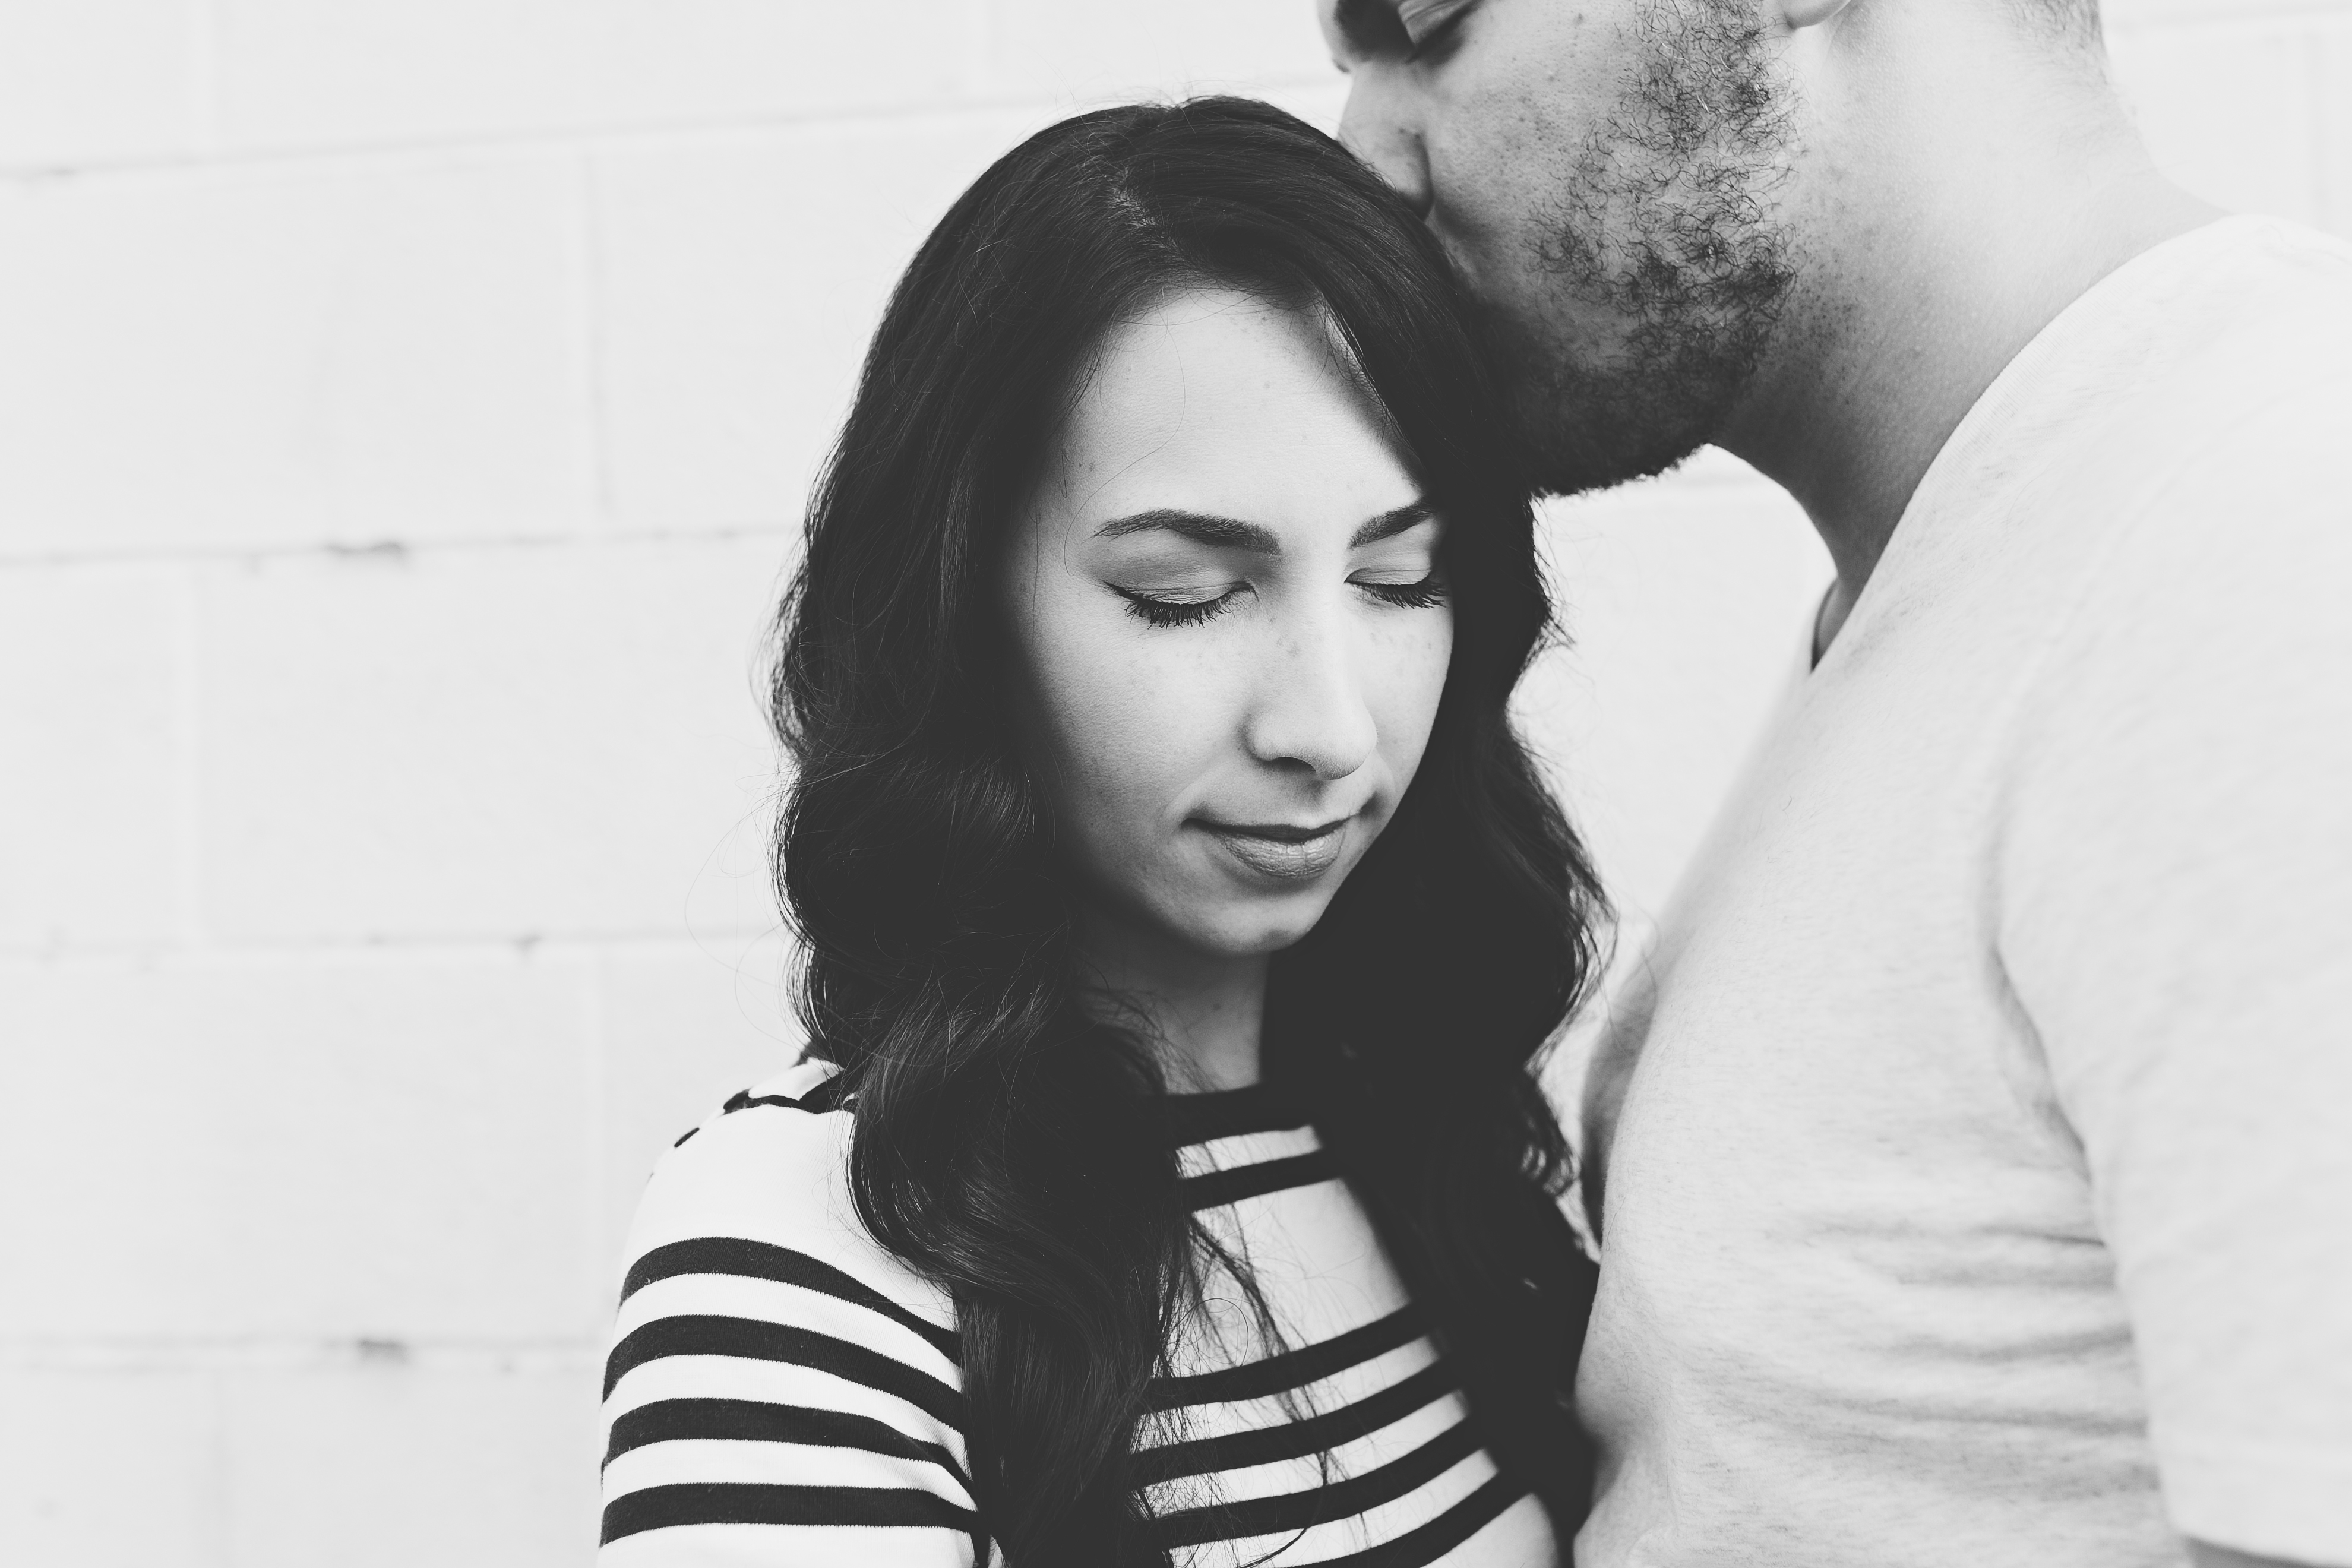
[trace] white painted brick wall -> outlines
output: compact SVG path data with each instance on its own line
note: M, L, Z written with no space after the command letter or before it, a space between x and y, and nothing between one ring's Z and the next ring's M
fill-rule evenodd
M0 429L9 433L0 487L8 552L144 552L350 542L574 534L594 518L583 178L576 157L431 153L415 159L226 163L13 178L0 184Z
M733 827L754 824L773 787L772 751L751 697L758 632L779 591L780 541L769 534L473 549L383 549L210 563L197 572L198 925L216 941L295 942L707 933L767 926L774 918L755 851Z
M0 7L0 164L71 166L91 161L185 156L201 149L208 136L210 47L203 5L185 0L76 0L70 5L14 0Z
M30 1068L34 1091L0 1095L0 1217L13 1287L0 1301L0 1333L52 1346L176 1338L248 1343L281 1339L567 1342L595 1328L597 1112L593 960L586 954L499 948L331 950L67 958L8 975L12 1078Z
M191 611L185 570L170 564L131 563L112 566L0 570L0 948L65 950L100 944L168 942L179 929L179 825L187 805L178 761L186 752L180 700Z
M808 476L824 453L850 395L866 342L897 273L945 206L999 153L1050 116L1027 108L811 123L761 133L620 147L593 158L594 217L600 260L605 475L617 526L650 531L750 526L773 530L795 518Z
M800 500L893 272L944 204L996 151L1074 106L1134 91L1241 87L1329 123L1340 104L1304 0L1150 7L1087 0L0 0L0 1562L51 1568L581 1562L592 1535L595 1366L621 1230L650 1160L723 1094L790 1058L794 1042L760 843L773 776L752 689L758 642ZM1720 457L1661 483L1549 510L1549 542L1578 646L1542 665L1524 704L1635 921L1662 898L1790 662L1825 563L1790 502ZM2352 0L2109 0L2118 76L2165 161L2217 200L2352 229Z

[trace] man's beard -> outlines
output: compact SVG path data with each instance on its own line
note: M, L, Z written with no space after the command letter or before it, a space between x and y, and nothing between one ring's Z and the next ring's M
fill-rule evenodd
M1530 479L1546 493L1571 494L1664 471L1715 437L1759 366L1798 272L1794 246L1772 205L1788 169L1793 136L1784 97L1773 81L1761 32L1745 7L1716 0L1649 0L1634 25L1641 48L1613 110L1585 143L1532 247L1540 292L1536 322L1496 310L1488 323L1509 384L1516 426ZM1601 322L1605 336L1597 345L1560 328L1580 320Z

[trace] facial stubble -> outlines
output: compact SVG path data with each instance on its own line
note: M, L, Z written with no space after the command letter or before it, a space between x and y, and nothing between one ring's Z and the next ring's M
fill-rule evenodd
M1775 81L1763 28L1739 0L1645 0L1630 25L1631 58L1615 104L1586 138L1559 183L1557 205L1538 219L1527 244L1538 294L1531 321L1492 304L1488 327L1511 386L1514 416L1530 479L1547 493L1571 494L1664 471L1715 437L1758 373L1798 275L1798 248L1777 205L1789 175L1794 136L1785 88Z

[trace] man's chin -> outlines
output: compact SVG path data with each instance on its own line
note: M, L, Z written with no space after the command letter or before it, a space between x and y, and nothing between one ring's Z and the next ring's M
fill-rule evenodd
M1533 449L1527 461L1535 493L1540 497L1570 497L1606 489L1667 473L1695 455L1706 442L1706 438L1668 442L1646 441L1637 445L1602 445L1582 443L1555 450Z
M1693 334L1679 353L1668 353L1638 366L1624 363L1603 370L1556 367L1514 375L1509 397L1523 469L1541 496L1573 496L1666 473L1718 438L1755 373L1756 356L1702 346Z
M1548 497L1579 495L1664 474L1692 457L1713 438L1715 421L1687 416L1656 421L1627 420L1618 405L1580 399L1568 403L1548 396L1531 406L1521 405L1517 419L1523 466L1538 494Z

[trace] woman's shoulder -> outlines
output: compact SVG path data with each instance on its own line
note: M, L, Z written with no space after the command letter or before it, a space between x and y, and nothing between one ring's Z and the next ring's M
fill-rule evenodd
M940 1327L952 1328L952 1313L942 1294L873 1240L858 1218L849 1191L848 1167L855 1117L839 1092L839 1069L832 1063L806 1060L730 1097L712 1115L688 1131L658 1163L644 1192L630 1234L624 1300L654 1279L669 1277L684 1268L729 1273L780 1268L779 1255L796 1256L878 1291Z
M736 1535L750 1528L782 1560L970 1564L977 1523L964 1449L959 1346L949 1297L874 1241L858 1222L846 1184L853 1116L835 1100L835 1068L807 1062L734 1096L662 1159L639 1205L605 1373L604 1563L645 1565L709 1562L741 1549Z
M849 1116L838 1095L839 1070L831 1063L805 1059L793 1068L735 1093L677 1139L656 1164L640 1205L638 1222L641 1232L709 1217L714 1207L761 1224L781 1220L776 1205L800 1207L835 1183L812 1180L835 1166L846 1171ZM759 1177L787 1176L781 1187Z

